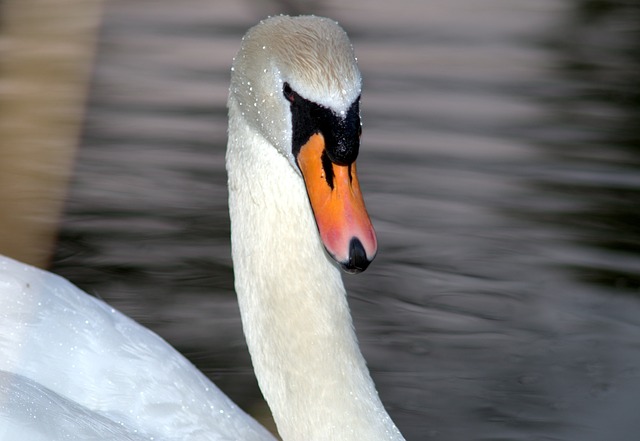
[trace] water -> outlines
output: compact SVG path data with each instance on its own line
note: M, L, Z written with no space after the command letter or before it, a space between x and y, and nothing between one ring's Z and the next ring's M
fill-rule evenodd
M640 12L634 1L515 1L481 0L391 1L301 2L293 12L313 12L338 19L351 36L365 80L362 108L365 132L358 167L365 196L381 244L377 260L363 275L346 277L357 333L383 401L408 440L636 440L640 425L637 416L640 391ZM262 407L241 331L233 287L223 158L226 141L226 99L230 62L246 29L268 13L285 12L294 6L189 0L178 2L107 2L87 120L53 269L164 336L247 410L260 413Z

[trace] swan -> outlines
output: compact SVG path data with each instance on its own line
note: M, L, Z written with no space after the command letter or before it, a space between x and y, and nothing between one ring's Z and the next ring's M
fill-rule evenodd
M361 78L349 39L338 23L325 18L277 16L264 20L247 32L233 63L228 103L229 123L226 163L228 178L232 252L236 289L244 331L258 383L274 417L279 434L284 441L399 441L404 439L382 405L356 340L340 270L355 273L365 270L377 252L376 238L361 195L355 167L361 132L359 105ZM0 440L273 440L273 436L243 412L186 359L155 334L56 275L0 257Z

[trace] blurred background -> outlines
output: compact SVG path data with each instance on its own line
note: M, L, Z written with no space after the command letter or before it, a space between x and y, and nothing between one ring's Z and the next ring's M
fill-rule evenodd
M226 100L231 60L245 31L266 15L312 13L337 19L352 39L364 78L362 109L364 130L358 166L364 195L380 241L379 257L363 275L345 277L358 337L384 403L408 440L638 440L640 399L640 6L636 0L314 0L303 1L131 0L0 0L0 251L62 275L160 334L190 359L242 407L264 421L268 414L255 381L240 325L233 284L224 157L226 142Z

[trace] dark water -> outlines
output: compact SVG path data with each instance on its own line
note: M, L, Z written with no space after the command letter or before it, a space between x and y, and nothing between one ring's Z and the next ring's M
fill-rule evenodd
M638 440L640 429L640 10L635 1L527 1L469 0L418 2L313 2L254 5L248 2L108 0L84 134L53 269L161 334L187 356L237 402L251 412L260 400L242 335L232 281L224 165L227 84L231 59L245 30L269 12L312 12L337 18L351 35L365 80L363 99L364 136L359 163L362 187L381 243L378 258L365 274L346 278L358 336L385 404L408 440Z

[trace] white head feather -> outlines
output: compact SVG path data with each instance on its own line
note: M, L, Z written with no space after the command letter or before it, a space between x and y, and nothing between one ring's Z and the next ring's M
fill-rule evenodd
M246 122L252 126L295 165L291 149L291 121L288 102L282 92L285 81L302 97L332 110L338 115L342 115L361 94L361 78L351 44L345 31L335 22L329 19L310 16L293 17L277 16L263 21L248 32L243 39L242 45L233 65L234 74L232 79L229 100L236 100ZM281 114L280 119L273 117ZM279 31L285 27L287 31Z

